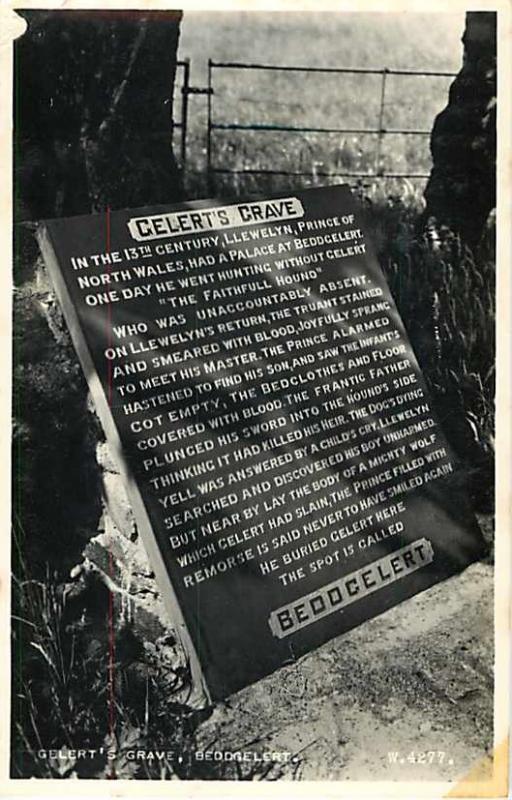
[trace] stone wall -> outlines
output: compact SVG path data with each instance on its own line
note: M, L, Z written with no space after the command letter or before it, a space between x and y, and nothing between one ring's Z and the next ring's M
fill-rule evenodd
M435 217L438 224L445 224L457 232L471 246L477 245L483 233L489 214L495 207L496 179L496 12L467 12L463 39L464 50L462 68L450 87L448 104L435 120L431 136L431 147L433 166L425 193L427 206L426 217Z

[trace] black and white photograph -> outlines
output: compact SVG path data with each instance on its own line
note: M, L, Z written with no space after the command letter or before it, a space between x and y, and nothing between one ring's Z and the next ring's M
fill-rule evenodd
M7 791L35 796L53 781L86 780L119 796L155 790L168 780L203 794L216 783L237 794L243 781L277 783L286 796L300 790L339 796L508 796L508 616L510 572L510 397L509 226L510 192L509 6L503 3L425 5L262 4L102 4L25 2L6 8L5 82L13 211L7 215L10 311L11 414L10 535L2 576L6 621L3 753Z

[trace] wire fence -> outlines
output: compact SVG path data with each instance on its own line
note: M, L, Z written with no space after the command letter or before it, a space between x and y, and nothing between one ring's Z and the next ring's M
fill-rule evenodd
M208 60L207 87L195 87L190 85L190 59L178 60L178 67L182 70L181 91L181 102L179 106L179 118L174 121L174 127L180 131L180 159L185 180L187 169L187 139L189 128L189 106L188 99L190 95L204 95L206 99L206 181L209 195L216 191L216 176L274 176L298 179L308 176L332 178L336 177L352 179L428 179L428 172L410 170L402 171L385 167L382 159L384 138L394 135L410 137L429 137L432 130L419 127L390 127L385 125L388 82L391 76L414 78L454 78L456 73L443 71L379 69L278 65ZM273 73L294 75L309 74L341 76L379 76L380 80L377 88L378 100L375 126L301 125L262 121L242 122L233 120L219 121L216 116L218 98L216 80L222 70L227 75L252 71L269 76ZM322 169L315 165L315 169L275 168L270 165L229 166L218 162L216 146L220 138L230 132L241 137L247 134L275 134L286 136L301 134L353 136L368 136L375 137L373 152L367 153L367 162L370 166L365 169ZM269 99L266 105L268 110L273 104ZM237 85L234 77L233 82L236 91Z

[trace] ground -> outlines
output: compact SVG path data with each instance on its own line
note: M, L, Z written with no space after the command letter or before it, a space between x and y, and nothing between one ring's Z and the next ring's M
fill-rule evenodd
M220 704L198 732L199 747L222 750L291 751L295 761L282 768L281 777L307 780L457 780L484 758L492 742L493 630L493 569L491 564L481 562L471 565L465 572L429 589L329 643ZM432 763L412 763L412 752L418 762L428 750L436 754L426 756Z

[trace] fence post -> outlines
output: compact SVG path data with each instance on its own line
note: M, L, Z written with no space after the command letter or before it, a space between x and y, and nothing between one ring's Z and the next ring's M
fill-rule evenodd
M184 74L183 78L181 111L181 160L183 176L185 179L187 150L186 145L187 134L188 114L188 102L190 78L190 59L186 57L183 61Z
M212 169L212 97L213 93L212 82L212 61L210 57L208 60L208 72L207 95L207 132L206 155L207 189L208 196L212 196L215 190Z
M386 78L389 71L386 67L382 71L382 78L381 89L380 104L378 124L378 136L375 163L375 175L382 175L382 170L380 165L382 146L383 136L385 132L383 128L383 124L385 101Z

